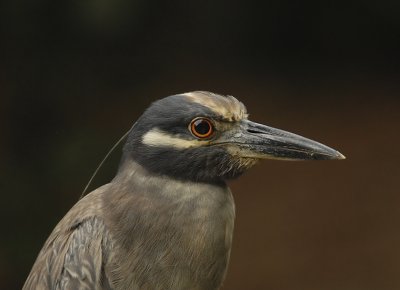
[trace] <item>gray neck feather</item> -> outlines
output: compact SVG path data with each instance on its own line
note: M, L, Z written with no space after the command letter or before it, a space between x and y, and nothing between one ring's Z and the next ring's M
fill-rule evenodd
M106 222L116 242L117 251L122 257L114 259L122 262L117 265L114 280L119 282L120 288L139 289L219 289L225 274L231 246L234 217L234 204L230 190L225 184L219 185L176 180L166 176L152 175L139 165L131 160L127 160L121 167L119 172L111 184L111 189L104 199ZM132 273L134 270L136 274L126 278L120 277L118 273Z

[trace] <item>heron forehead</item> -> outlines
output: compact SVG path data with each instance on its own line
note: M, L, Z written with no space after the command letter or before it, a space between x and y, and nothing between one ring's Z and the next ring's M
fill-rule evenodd
M242 103L232 96L223 96L209 92L200 91L196 91L183 94L190 102L196 103L206 107L213 111L216 115L220 116L223 120L230 121L230 122L239 121L248 117L248 115L245 107Z

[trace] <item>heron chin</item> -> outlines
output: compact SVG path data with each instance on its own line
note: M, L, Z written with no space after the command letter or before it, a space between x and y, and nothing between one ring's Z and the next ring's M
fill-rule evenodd
M44 245L22 289L123 289L146 290L211 290L220 288L226 273L230 255L235 214L234 200L226 181L238 177L261 159L306 160L344 159L343 155L337 151L319 143L295 134L250 121L245 106L234 97L199 91L166 97L154 102L137 121L131 129L124 147L119 170L111 182L93 191L76 203L55 228Z

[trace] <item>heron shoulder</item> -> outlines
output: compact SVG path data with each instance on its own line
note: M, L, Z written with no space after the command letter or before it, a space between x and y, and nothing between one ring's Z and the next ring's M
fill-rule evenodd
M106 191L108 186L106 185L90 193L78 202L71 209L58 224L48 238L39 254L25 283L23 289L74 289L73 285L77 285L84 280L95 288L102 289L99 283L104 283L107 281L101 281L101 269L102 261L108 253L103 250L110 247L111 239L110 239L101 216L101 195Z

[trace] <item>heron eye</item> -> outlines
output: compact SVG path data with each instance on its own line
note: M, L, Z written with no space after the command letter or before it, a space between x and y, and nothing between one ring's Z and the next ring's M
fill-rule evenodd
M204 139L209 137L213 134L214 130L213 126L210 120L209 120L205 118L197 118L193 120L192 121L190 125L190 130L195 137Z

